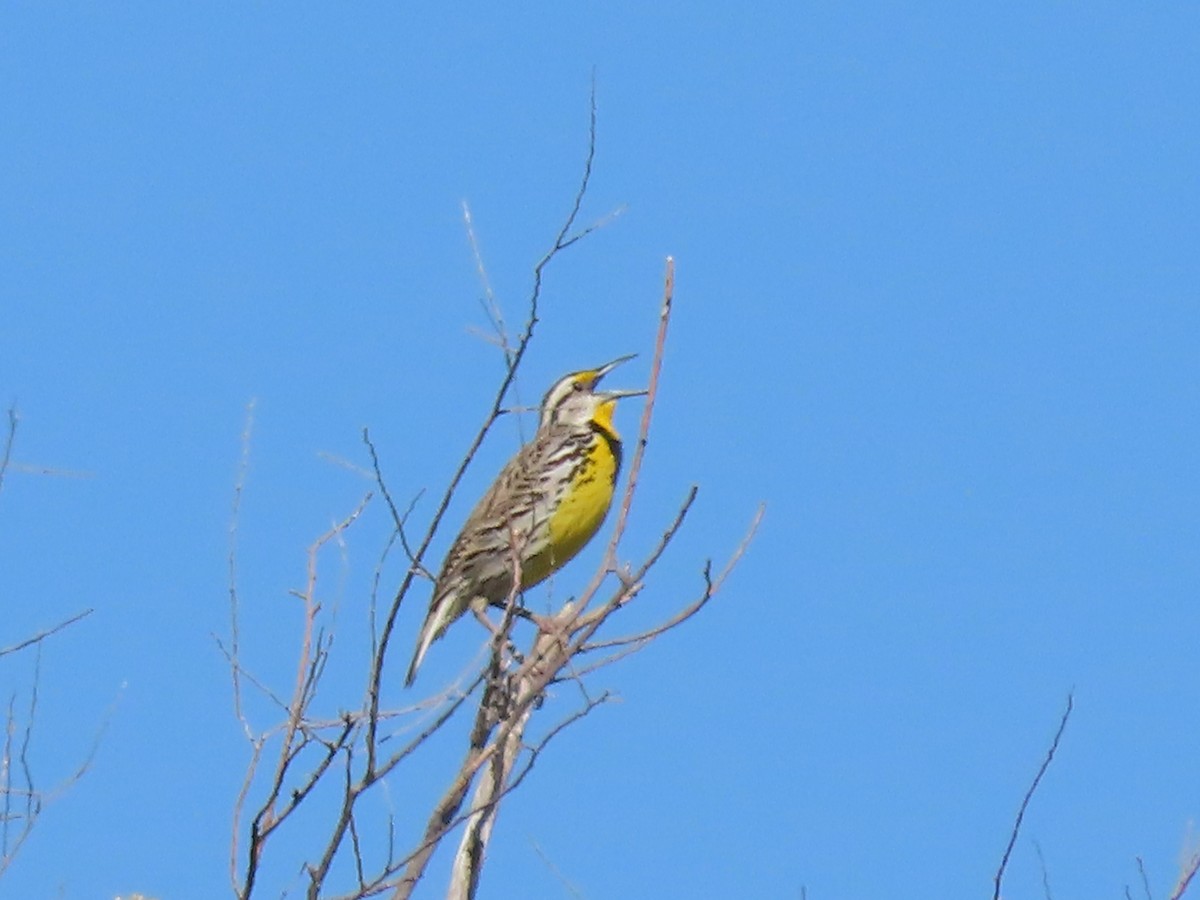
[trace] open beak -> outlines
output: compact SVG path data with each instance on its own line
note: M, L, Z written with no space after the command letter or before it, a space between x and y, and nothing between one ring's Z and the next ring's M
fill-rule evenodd
M594 388L610 372L622 364L636 357L636 354L630 354L618 358L596 369ZM596 391L607 400L616 400L620 398L645 395L649 392L643 388L640 390L618 390Z

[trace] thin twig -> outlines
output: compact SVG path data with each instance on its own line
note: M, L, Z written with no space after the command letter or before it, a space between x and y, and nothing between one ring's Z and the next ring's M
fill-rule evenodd
M1153 900L1148 875L1143 859L1140 855L1135 857L1139 874L1146 900Z
M599 609L585 614L589 605L609 574L617 571L617 549L624 533L646 446L659 386L659 381L673 299L674 271L673 258L667 257L663 292L659 321L645 402L628 478L612 533L601 565L576 602L557 616L566 620L558 627L565 632L575 634L581 631L585 633L584 643L614 610L625 603L632 594L631 587L639 578L625 580L626 587ZM694 498L694 491L689 496L664 540L669 543L671 537L681 524ZM526 665L536 664L536 660L529 660Z
M25 818L28 826L31 828L41 807L40 801L34 802L39 795L35 785L29 754L33 735L33 727L37 715L41 670L41 645L39 645L35 657L33 682L30 691L30 696L27 714L27 725L23 734L18 756L23 779L28 791L26 798Z
M1043 776L1048 769L1056 752L1073 708L1073 691L1068 694L1067 702L1055 735L1044 760L1023 799L1011 830L1010 837L994 879L994 888L993 900L1000 900L1002 880L1009 860L1017 839L1022 821L1028 806Z
M1034 840L1033 843L1038 860L1042 881L1045 900L1053 900L1049 879L1048 870L1040 842Z
M424 494L424 489L419 490L410 501L404 512L400 513L388 489L382 473L376 449L369 435L368 429L363 428L362 438L370 456L375 483L383 495L390 512L395 530L411 565L417 569L418 573L433 581L433 577L416 558L409 544L406 532L407 520Z
M384 666L399 610L417 575L428 575L422 563L456 491L490 429L506 410L505 401L514 384L518 369L531 340L538 321L538 309L545 269L556 255L582 235L567 236L577 215L589 182L595 147L595 118L593 97L587 161L571 211L550 248L535 266L527 320L516 342L504 340L511 353L506 355L506 369L489 411L448 484L418 546L414 549L405 545L410 564L384 616L377 640L372 624L373 650L364 699L366 730L364 740L365 758L362 771L353 791L345 797L342 812L332 830L320 862L309 870L310 879L309 894L315 896L328 872L328 867L349 830L354 803L361 794L377 783L408 753L425 739L420 737L400 753L381 759L379 724L385 717L381 712L381 691ZM456 780L437 808L446 815L436 829L432 818L424 843L406 859L394 863L391 854L384 874L365 885L355 897L377 893L391 876L406 865L407 871L397 884L413 886L422 875L428 855L445 834L445 824L455 803L462 804L457 793L467 790L473 773L490 751L484 747L460 767L460 776L468 776L465 786ZM447 715L430 726L434 731L445 723L471 691L452 703ZM375 459L377 473L382 468Z
M511 368L514 364L515 350L500 306L493 291L477 238L469 204L464 200L462 204L465 227L479 278L484 291L484 296L481 303L493 332L487 339L502 350L506 368ZM515 416L515 425L520 443L525 443L524 420L521 416ZM522 407L519 385L515 380L511 389L514 407Z
M211 635L218 650L230 666L237 666L239 678L244 680L259 692L286 716L289 707L287 701L281 697L252 673L235 660L230 650L220 636L215 633ZM243 727L247 738L252 744L255 739L255 734L250 728L248 720L243 720ZM273 729L269 729L262 734L270 734Z
M1200 868L1200 846L1192 852L1191 858L1184 866L1179 879L1168 900L1181 900Z
M7 410L8 425L6 437L2 453L0 453L0 491L2 491L5 476L8 470L19 421L19 417L15 404Z
M3 750L0 759L0 796L2 803L0 810L0 873L5 868L12 857L9 828L15 817L12 811L12 802L16 794L13 785L13 745L17 724L17 719L15 710L16 694L11 694L7 704Z
M530 838L530 844L535 854L551 874L559 881L563 888L570 896L583 900L584 896L583 892L566 877L547 855L537 841Z
M673 296L673 261L668 257L660 317L645 404L630 472L619 513L601 565L576 602L567 604L552 620L555 632L571 635L571 656L579 651L608 617L629 599L646 568L644 564L639 574L623 580L622 588L598 609L585 612L609 573L617 571L616 551L624 531L649 433L657 393ZM546 664L537 651L537 644L521 668L522 673L532 673L545 664L549 674L540 677L539 695L562 666ZM664 540L668 541L681 523L691 502L691 494Z
M47 638L63 630L73 624L85 618L94 612L94 608L88 608L57 624L13 645L0 649L0 657L14 653L33 645L38 644Z
M448 704L443 706L436 717L418 734L409 741L399 750L393 753L379 768L377 778L383 778L421 746L447 723L481 684L487 679L481 672L468 687L457 694Z
M655 627L634 635L606 641L576 643L575 653L582 654L604 649L623 648L581 669L578 674L582 676L608 666L623 658L639 651L660 635L681 625L695 615L714 598L728 576L739 562L755 536L765 513L765 505L760 505L741 541L716 579L712 578L711 563L706 563L703 570L704 588L698 598L669 619ZM607 603L597 612L614 611ZM645 574L644 563L641 574Z
M444 693L429 711L433 718L416 735L410 730L422 707L410 707L400 727L382 732L383 723L402 713L382 711L383 669L400 607L417 578L430 576L422 563L457 489L493 424L507 411L521 363L535 331L545 270L551 259L599 226L574 231L591 175L596 145L596 103L593 83L587 160L574 202L550 249L535 266L527 318L521 332L511 340L483 269L488 315L505 351L505 371L483 424L477 431L416 546L409 546L404 527L412 507L402 516L388 493L376 451L364 430L377 484L384 495L409 563L376 633L374 597L387 551L377 567L371 607L371 655L361 707L329 721L318 721L308 713L329 657L332 637L315 595L316 559L311 547L306 589L295 593L305 602L305 622L294 686L283 723L260 735L234 819L239 822L267 741L280 741L280 755L269 776L266 797L251 825L243 879L234 892L245 899L251 893L267 837L321 784L340 774L340 808L323 847L301 867L309 898L329 897L325 887L334 859L356 886L345 898L365 898L390 890L396 898L408 897L443 839L462 824L466 858L464 897L472 897L501 801L524 781L550 740L611 697L607 692L591 697L573 658L586 650L617 644L591 644L597 629L642 590L642 576L660 559L696 497L693 489L672 526L634 574L617 568L617 548L630 514L658 388L673 293L673 261L668 258L665 290L647 401L609 549L591 587L553 616L539 617L522 612L538 629L531 652L522 658L510 642L519 610L516 595L510 598L491 637L484 669L467 689ZM393 818L389 812L387 862L373 872L364 857L367 820L357 801L377 785L388 797L387 775L453 717L481 685L483 690L460 765L431 812L416 846L402 859L394 849ZM525 743L525 727L548 695L547 686L570 679L582 690L582 707L559 721L532 747ZM640 647L694 615L719 589L759 524L761 508L747 535L719 576L706 565L701 598L656 628L631 638ZM622 583L594 609L586 609L610 573ZM468 207L463 209L478 268L484 269ZM517 574L523 552L516 535L511 542ZM404 733L408 742L394 753L386 741ZM297 780L296 769L301 758L316 763ZM343 541L340 529L331 538ZM238 677L250 677L237 666Z
M477 780L472 809L452 864L450 885L446 895L453 900L470 900L476 892L485 850L494 827L498 806L494 801L499 797L515 762L532 706L524 707L521 713L514 717L505 708L514 702L509 695L510 687L505 680L505 654L519 602L523 557L527 549L526 539L510 524L511 585L501 622L493 637L487 684L481 704L481 709L494 702L501 706L494 716L489 715L490 726L502 720L505 725L503 736L497 738L493 744L497 748L486 771Z
M577 239L564 241L577 216L590 182L596 147L596 114L594 83L590 103L590 121L587 153L582 176L570 211L551 247L535 265L527 320L496 392L489 412L453 475L432 518L420 545L413 555L416 562L422 561L461 482L490 429L500 415L508 392L514 380L536 328L545 269L558 254ZM367 706L369 710L367 741L367 773L375 770L377 749L377 730L374 724L378 717L384 663L401 605L413 581L414 574L411 568L404 578L389 608L372 663L367 686Z
M115 711L119 695L110 706L95 733L88 751L75 770L52 788L41 790L35 788L29 755L38 703L40 676L40 656L42 647L39 643L28 711L28 720L24 729L17 758L13 758L14 740L16 725L14 709L15 695L10 699L2 761L3 773L0 786L4 795L3 818L3 833L0 839L0 877L5 872L30 834L45 807L80 781L90 769ZM21 790L25 803L23 813L12 813L12 771L15 764L19 764L23 785ZM15 815L22 820L21 831L13 839L9 832L9 822Z
M228 537L229 542L228 557L228 589L230 605L230 644L227 656L230 666L235 716L241 724L246 737L252 740L252 728L245 714L242 702L241 677L238 584L238 534L241 504L249 468L251 437L253 428L256 400L251 398L246 407L241 436L241 450L235 482Z
M321 607L316 598L318 557L323 547L331 541L340 541L342 534L359 518L373 495L368 492L351 514L324 533L308 548L306 587L299 595L304 604L304 622L295 680L280 743L279 753L265 798L251 821L246 866L240 889L235 886L235 891L241 898L249 897L253 892L265 843L280 824L288 818L305 798L335 758L337 751L350 737L353 720L347 719L341 738L327 745L327 752L319 762L309 781L282 806L278 806L284 790L284 784L293 764L312 740L306 728L306 711L313 696L327 657L328 642L315 624ZM249 781L253 780L262 757L256 745L247 776Z
M496 336L497 342L503 351L506 365L512 365L513 350L501 308L494 293L476 234L472 214L468 203L465 199L461 202L464 224L476 269L484 295L481 304Z
M232 810L231 834L229 860L229 875L234 894L238 898L248 897L250 892L245 885L239 882L238 873L240 849L239 840L243 810L260 763L266 742L266 736L251 739L252 749L251 759L248 764Z
M648 441L648 434L657 398L668 329L674 297L674 260L669 255L666 260L663 292L655 344L655 350L650 372L646 398L643 408L638 438L630 464L629 474L612 539L605 556L610 564L615 564L617 545L627 522L638 481Z
M569 213L556 237L552 248L535 267L535 287L540 286L541 272L557 252L582 239L589 231L583 232L572 237L567 237L579 213L590 182L596 151L597 119L596 86L595 78L593 72L589 100L589 127L587 152L582 176Z

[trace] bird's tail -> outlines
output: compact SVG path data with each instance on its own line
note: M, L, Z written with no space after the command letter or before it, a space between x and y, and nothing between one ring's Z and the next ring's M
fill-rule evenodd
M451 604L448 597L444 597L434 602L422 627L414 654L405 679L405 686L410 687L414 681L418 670L430 646L445 630L447 623L446 618Z

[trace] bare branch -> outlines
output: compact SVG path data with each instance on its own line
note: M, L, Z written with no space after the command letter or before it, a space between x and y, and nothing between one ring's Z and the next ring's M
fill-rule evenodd
M7 413L8 425L3 450L0 454L0 491L2 491L5 476L10 465L12 449L14 444L19 420L19 416L15 405L9 407Z
M229 866L230 881L235 895L240 898L249 897L253 882L248 885L239 882L238 874L240 851L239 839L244 808L259 765L266 742L266 736L251 738L252 746L252 755L240 788L236 797L232 814Z
M657 397L674 294L674 259L668 256L666 261L664 284L659 321L645 402L639 427L638 438L630 464L629 474L611 541L606 553L606 560L610 566L615 564L617 547L626 525L632 504L633 495L638 483L643 459L648 442L648 436ZM689 498L688 506L694 497L694 491Z
M238 533L241 503L249 467L250 443L254 421L256 400L251 399L246 407L241 438L241 450L235 482L229 529L228 572L228 589L230 605L230 645L226 656L230 665L235 715L241 724L246 737L251 739L252 729L244 711L242 702L240 652L240 640L238 606Z
M1179 879L1167 900L1180 900L1188 889L1200 868L1200 845L1193 849L1189 860L1184 865Z
M1035 840L1033 843L1038 860L1042 879L1043 889L1045 900L1053 900L1049 879L1048 870L1040 842Z
M587 617L581 614L609 571L615 571L615 551L629 510L631 489L636 486L640 453L645 446L651 416L644 416L630 482L604 564L579 601L569 603L554 617L534 617L539 631L532 650L508 683L509 707L491 747L496 751L477 785L472 814L456 856L448 895L456 900L473 899L486 846L499 800L517 785L532 766L538 753L535 748L525 769L514 777L513 773L524 729L548 684L552 683L589 641L598 626L638 591L638 577L625 578L617 594ZM647 405L651 413L664 347L672 293L673 267L668 259L668 273ZM706 566L705 591L698 609L719 587L743 553L763 514L760 508L746 538L715 583ZM661 544L639 571L644 575L680 524L695 495L693 490ZM547 739L607 699L607 694L595 701L588 699L583 709L554 728ZM511 598L504 617L512 618ZM519 564L519 554L514 554L514 566Z
M390 892L394 898L407 898L424 874L438 844L459 825L465 825L453 867L450 895L465 900L474 896L501 800L523 782L551 738L611 698L607 693L591 698L580 677L598 666L574 672L575 656L589 650L621 646L621 642L592 643L597 628L641 590L641 579L660 558L681 526L697 494L691 488L673 523L634 572L617 570L615 549L626 523L651 420L644 414L627 490L603 566L586 592L552 616L535 616L522 610L518 598L524 535L511 534L514 588L497 624L481 616L492 632L487 664L472 685L435 702L435 718L396 752L383 758L380 747L389 737L379 733L380 723L393 714L380 712L378 690L390 625L385 625L373 653L365 707L337 722L315 722L306 711L328 654L319 632L313 637L315 561L311 553L308 588L296 594L306 602L306 624L296 685L282 732L281 749L266 801L251 826L248 873L252 876L265 839L325 777L339 752L344 763L341 807L320 856L306 867L309 897L325 896L323 886L340 849L346 846L358 886L346 900ZM420 841L406 856L398 859L390 842L386 862L376 874L370 875L363 856L356 802L451 719L481 683L483 690L462 762L429 815ZM524 740L526 727L545 697L548 685L570 679L583 690L583 706L554 725L540 741L529 747ZM705 566L703 591L697 600L655 629L631 637L629 653L693 616L718 591L754 535L764 512L759 508L745 537L717 577ZM658 388L672 293L673 267L670 261L651 377L649 409ZM325 747L287 803L282 803L283 777L315 739ZM408 555L410 564L388 614L390 622L417 572L438 520L445 511L447 493L419 547ZM511 645L511 632L518 615L532 620L538 630L530 652L522 658ZM617 573L621 585L601 605L587 611L588 604L609 573ZM388 496L374 448L364 432L380 489ZM406 520L388 499L398 531ZM365 754L357 771L354 764L360 736ZM337 724L343 729L326 739L318 735ZM488 426L496 416L503 391L498 391ZM247 897L254 878L247 877L240 894ZM479 438L468 451L464 467L478 448ZM521 337L527 343L532 323ZM361 735L350 725L363 724Z
M436 717L401 749L388 758L386 762L380 766L377 777L384 777L400 763L422 745L449 721L487 677L482 672L467 688L459 693L448 704L444 705Z
M746 532L715 581L711 575L711 562L706 563L703 572L705 588L699 597L672 617L655 627L635 635L599 642L590 642L580 648L585 652L634 644L641 645L687 621L704 607L720 589L727 577L738 564L754 538L765 514L765 505L761 503ZM683 520L683 516L696 496L694 486L685 504L658 546L633 577L639 582L658 559Z
M485 339L502 350L506 368L512 367L515 359L515 348L501 309L490 282L477 238L472 217L468 203L464 200L462 204L465 227L479 278L484 291L484 296L481 303L492 330L492 335L484 335ZM525 443L524 420L518 415L515 420L518 439L521 443ZM514 381L511 387L515 407L522 407L519 384Z
M49 637L63 630L73 624L85 618L94 612L94 608L88 608L55 625L13 645L0 649L0 657L14 653L39 643Z
M535 854L560 883L565 891L572 897L583 900L584 896L582 891L566 877L547 855L536 841L531 839L530 843Z
M577 216L590 181L596 146L596 114L594 84L590 104L590 122L587 154L583 172L571 210L556 237L552 246L535 265L526 323L507 362L506 371L494 396L490 411L473 439L444 492L420 545L413 555L415 563L420 563L433 540L452 499L488 432L501 414L506 396L515 379L538 322L538 310L545 268L558 254L577 239L565 240ZM377 720L380 707L380 691L384 663L400 607L413 581L414 570L410 568L398 589L387 614L368 678L367 694L368 720L367 747L367 772L373 772L376 764Z
M535 291L540 287L542 270L557 253L586 236L591 229L567 238L578 216L590 182L596 149L597 120L596 89L595 77L593 72L589 101L589 131L587 152L582 175L571 209L556 237L552 248L535 267Z
M472 684L445 706L429 725L375 770L365 772L354 785L351 791L344 793L342 805L319 861L307 869L310 879L310 893L314 895L324 883L337 852L353 823L353 810L358 798L373 785L379 782L450 720L484 679L481 673ZM390 850L384 873L352 896L369 896L384 890L383 884L388 878L428 848L424 843L403 860L393 863L393 855ZM445 832L441 832L428 847L430 854ZM446 831L458 823L454 822L447 826ZM411 883L415 886L419 873Z
M616 551L625 528L645 449L657 393L673 296L674 262L668 256L659 325L644 409L629 475L616 522L601 565L577 601L566 605L552 620L551 628L556 632L574 635L575 653L584 645L607 618L634 595L638 577L623 579L624 587L599 609L585 616L585 611L609 574L617 572ZM693 490L660 545L663 549L680 525L694 498ZM541 666L542 660L535 657L525 662L525 668ZM542 688L551 680L547 679Z
M371 472L355 462L346 458L327 451L318 451L316 455L320 459L333 465L339 468L350 472L360 478L371 479Z
M70 470L51 467L17 463L11 459L20 416L15 404L7 410L8 425L2 450L0 450L0 491L2 491L6 474L11 470L30 474L74 478L87 478L94 474L87 471Z
M480 767L486 763L496 750L495 744L473 742L450 786L436 805L428 822L423 840L416 851L403 862L406 866L404 874L397 884L393 897L397 900L406 900L422 876L434 850L447 833L458 824L457 814L466 798L471 783Z
M58 784L45 790L35 783L31 753L39 704L42 651L46 640L92 614L94 609L88 608L25 639L0 649L0 658L34 647L33 676L23 725L18 721L16 693L10 695L6 713L3 747L0 751L0 876L5 873L31 834L46 805L80 780L89 769L107 724L105 718L89 751L75 771ZM7 428L0 454L0 491L9 469L27 469L45 474L75 474L46 469L16 466L11 459L20 417L14 404L7 410Z
M590 99L587 155L573 203L550 247L535 266L524 326L511 335L488 279L469 206L463 204L464 222L484 291L484 309L504 354L504 371L485 416L438 501L421 536L410 543L407 524L417 499L401 514L384 482L383 466L367 431L363 431L376 484L384 496L394 527L375 569L368 612L371 650L361 701L355 709L322 718L313 713L317 691L331 657L333 632L316 594L318 552L326 541L339 540L366 503L309 548L306 587L293 593L303 602L303 625L291 694L282 699L283 721L257 734L244 721L252 756L236 805L230 867L235 893L246 900L255 888L268 838L303 805L310 815L319 783L336 792L328 831L322 843L296 867L309 898L330 897L326 883L335 867L346 877L346 900L386 894L406 899L425 874L435 851L454 830L462 826L450 884L451 897L473 899L502 800L523 782L551 740L612 697L607 692L589 693L582 676L627 652L633 652L695 615L716 593L754 535L763 514L761 508L720 575L705 565L703 589L693 602L654 628L617 641L595 642L596 630L642 591L644 575L661 559L697 498L694 486L662 537L636 567L618 565L617 553L639 480L660 380L674 289L674 261L667 258L663 296L646 401L611 537L601 566L585 590L553 615L536 616L522 608L518 589L526 535L511 534L513 589L499 617L478 612L492 634L471 670L474 681L461 677L438 697L400 710L384 710L385 666L400 607L418 580L433 577L423 563L454 495L492 426L512 407L519 369L538 324L543 280L552 259L610 219L576 231L596 154L596 103L594 82ZM390 799L389 775L465 707L478 687L481 695L472 719L460 722L466 734L459 763L407 849L395 849L396 817L386 808L386 860L380 865L370 834L384 835L359 799L368 793ZM583 696L572 713L559 717L540 738L526 740L527 728L556 684L577 684ZM391 601L377 608L376 600L391 548L399 541L408 561ZM246 685L260 686L240 662L236 628L227 655L238 692ZM533 642L524 656L512 641L518 617L534 622ZM606 648L617 652L580 672L577 655ZM244 811L251 817L243 853L237 849ZM236 604L236 557L231 539L231 602ZM235 495L234 532L245 465Z
M480 708L488 713L478 719L473 745L485 742L496 722L504 722L504 734L491 745L496 751L483 775L478 779L470 813L453 863L447 897L456 900L469 900L476 892L485 849L490 838L498 809L497 802L519 753L524 730L532 711L532 705L524 706L515 718L510 712L514 704L505 681L504 655L516 616L522 579L522 557L526 547L526 542L510 524L511 585L500 626L493 635L487 682Z
M217 647L229 665L237 667L239 679L243 679L258 691L263 696L286 715L288 711L288 702L281 697L237 661L233 656L231 651L217 634L212 634L213 639ZM246 718L241 720L247 739L252 743L257 739ZM265 734L270 734L272 730L268 730Z
M1146 900L1153 900L1147 872L1145 866L1144 861L1141 856L1135 857L1139 873Z
M415 556L409 544L406 532L407 521L424 493L424 489L419 490L409 503L404 512L400 513L386 485L381 469L376 449L369 435L368 429L364 428L362 436L371 458L375 483L383 495L393 520L394 527L410 564L422 575L432 581L433 577Z
M494 751L486 740L496 723L485 726L489 718L477 719L468 756L429 822L425 839L409 856L397 862L391 849L384 871L373 879L365 873L357 841L358 825L354 810L357 799L450 720L479 682L455 696L448 696L434 721L400 750L384 758L379 746L389 738L379 732L380 724L391 715L381 710L381 692L383 668L399 608L417 576L431 577L422 562L452 498L488 431L505 410L505 400L514 386L517 370L535 330L544 269L556 254L582 235L567 237L585 193L594 155L595 135L593 121L587 163L574 206L551 248L536 265L526 324L515 340L509 340L497 305L489 314L499 329L506 352L506 369L490 410L446 488L418 546L410 546L404 527L408 514L400 515L383 480L381 463L368 435L364 432L379 489L383 491L410 563L376 633L373 600L371 610L372 653L362 711L346 717L365 726L361 744L365 751L360 772L344 787L342 806L320 858L307 868L310 897L319 894L335 856L348 837L360 883L355 897L366 897L395 886L401 892L419 880L430 855L445 834L462 820L457 813L477 770ZM293 746L293 752L282 755L276 774L293 764L319 724L306 717L285 729L283 747ZM512 621L505 621L493 657L500 658ZM315 684L317 668L325 660L310 655L308 685ZM348 775L357 742L345 746ZM277 796L279 781L275 778L271 793ZM404 868L403 876L396 881L390 880ZM260 828L252 828L252 845ZM482 266L476 243L477 264ZM308 692L300 695L307 703Z
M1009 840L994 879L995 886L993 900L1000 900L1003 876L1017 839L1022 821L1028 806L1042 778L1049 767L1057 750L1073 707L1073 691L1068 694L1067 702L1055 735L1046 756L1022 801L1011 831Z
M235 882L235 893L244 898L252 894L265 843L278 826L292 814L328 769L339 751L348 741L356 722L351 716L345 718L340 736L324 744L325 752L310 775L283 805L279 806L287 776L293 764L314 739L307 727L306 711L316 689L328 652L328 640L315 625L321 607L316 597L318 557L326 543L336 540L359 518L373 495L367 492L353 512L318 538L308 549L306 588L299 595L304 604L304 623L294 685L280 742L279 752L266 797L251 821L245 873L240 890ZM242 801L257 773L266 735L250 738L254 749L234 821L234 845L240 824Z
M464 199L461 203L464 223L473 258L484 295L482 302L485 313L503 351L507 365L511 365L513 352L501 308L497 300L490 281L474 227L473 219L468 202Z
M514 776L505 790L504 794L514 791L531 771L539 758L552 740L571 726L584 718L595 709L613 700L613 695L606 691L596 698L587 697L583 706L577 709L554 725L537 744L527 748L529 757L521 771Z
M26 720L18 748L15 743L18 726L15 711L16 695L10 697L7 712L4 744L0 761L0 793L3 797L3 806L0 810L0 875L4 874L31 833L46 806L81 780L91 767L115 708L115 701L98 728L87 753L76 769L49 790L38 789L34 781L30 753L37 714L40 680L42 645L38 643ZM14 836L10 830L10 823L17 821L22 824ZM23 800L20 810L14 810L13 800ZM14 784L13 773L20 772L20 781Z
M660 635L677 627L696 615L713 598L723 585L725 580L739 562L756 534L765 513L765 504L759 507L740 543L731 555L722 571L714 581L711 574L711 562L706 562L703 570L704 588L699 597L672 617L655 627L634 635L605 641L589 641L579 645L577 652L581 654L611 648L624 648L585 667L577 673L582 676L606 667L627 656L637 652ZM661 551L657 549L639 570L638 579L642 577ZM604 612L607 605L598 612Z

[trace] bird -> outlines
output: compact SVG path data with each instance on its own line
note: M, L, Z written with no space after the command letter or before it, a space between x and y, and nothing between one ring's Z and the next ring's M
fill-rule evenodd
M514 591L514 558L520 560L520 591L536 586L572 559L598 531L610 508L622 460L621 442L613 421L618 399L648 394L646 390L600 390L601 379L635 355L627 355L598 367L566 374L549 389L542 400L537 432L507 463L474 508L449 550L435 583L428 613L421 628L404 685L411 686L430 645L444 634L450 624L472 607L505 606Z

